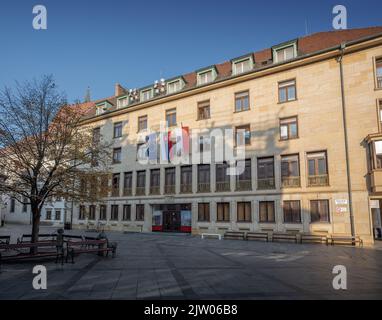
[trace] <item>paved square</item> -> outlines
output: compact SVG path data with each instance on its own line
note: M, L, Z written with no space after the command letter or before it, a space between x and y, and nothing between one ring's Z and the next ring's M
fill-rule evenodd
M80 255L73 264L56 265L52 260L33 263L3 264L0 276L0 299L382 299L382 248L379 243L373 248L328 247L324 245L305 245L218 240L202 240L198 237L163 234L126 234L115 232L107 232L109 239L118 242L117 258L103 258L92 254ZM37 264L44 264L48 270L48 289L44 291L37 291L32 288L32 267ZM346 265L348 276L348 291L335 291L332 286L333 277L332 270L335 265ZM30 226L7 226L0 229L0 235L12 234L14 240L23 233L30 233ZM49 227L42 227L41 232L54 230ZM85 233L74 229L70 234L81 234ZM93 232L85 234L94 236Z

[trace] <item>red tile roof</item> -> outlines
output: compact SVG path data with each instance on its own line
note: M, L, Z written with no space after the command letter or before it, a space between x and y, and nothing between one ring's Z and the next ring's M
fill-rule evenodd
M357 29L331 31L315 33L304 37L298 38L298 55L300 56L310 54L337 46L344 42L352 41L379 34L382 34L382 26L372 27ZM254 53L255 68L261 66L265 63L272 60L272 49L268 48ZM222 63L215 65L218 73L217 80L230 77L232 73L232 64L230 60ZM114 106L109 110L112 111L116 109L116 97L113 96L105 99L101 99L90 103L92 105L86 117L90 117L95 115L95 104L108 100ZM196 86L196 82L197 72L193 72L183 75L183 77L186 83L184 90L189 89ZM90 107L88 103L86 107Z

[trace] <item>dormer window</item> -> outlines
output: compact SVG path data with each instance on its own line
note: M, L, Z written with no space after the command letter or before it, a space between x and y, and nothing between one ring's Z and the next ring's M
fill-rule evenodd
M140 96L141 102L143 102L149 100L153 98L153 88L149 88L149 89L142 90L141 93L141 98Z
M128 98L127 96L123 96L125 97L118 98L117 103L117 108L122 108L127 106L128 104Z
M209 69L207 69L197 72L197 83L198 85L202 85L207 84L214 81L216 79L217 75L217 73L215 67Z
M278 46L273 48L273 61L276 63L280 63L294 58L297 57L297 42L295 41L287 44Z
M184 81L180 78L175 80L174 80L167 83L167 92L168 94L172 94L177 92L181 90L183 90L182 89L184 85Z
M253 69L253 60L252 56L247 56L247 57L236 59L232 61L232 71L233 75L236 75L247 72Z
M107 111L108 109L112 107L112 106L109 102L105 101L105 102L97 104L96 107L96 115L100 115Z

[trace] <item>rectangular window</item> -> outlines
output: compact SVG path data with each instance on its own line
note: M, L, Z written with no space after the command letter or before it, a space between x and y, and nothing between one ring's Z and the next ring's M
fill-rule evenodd
M111 216L110 220L114 221L118 221L119 217L117 216L119 216L118 212L119 206L117 205L111 205Z
M175 168L165 168L165 193L168 194L174 194L175 192Z
M144 204L137 204L136 207L136 221L144 221L144 216L145 212L144 208Z
M259 221L262 223L275 223L275 212L274 201L262 201L260 202L259 203Z
M94 128L92 132L92 140L94 145L97 146L99 145L101 136L100 132L100 128L98 127L99 128Z
M376 61L376 76L377 84L377 88L382 88L382 58L378 58Z
M121 163L121 155L122 149L120 148L114 148L113 151L113 164L117 164Z
M13 213L15 212L15 200L13 197L10 201L10 212Z
M198 105L198 120L203 120L210 119L210 101L208 100L209 101L199 102Z
M100 210L99 219L103 221L106 221L107 217L107 206L105 205L100 205Z
M203 135L199 136L199 152L201 153L206 152L210 152L211 150L211 140L209 136L201 136Z
M246 159L245 161L244 168L244 172L241 174L236 176L236 187L237 191L247 191L252 190L252 182L251 159Z
M117 108L119 108L126 107L128 104L128 97L122 97L124 98L119 98L117 101Z
M381 133L382 131L382 100L379 100L378 110L379 122L379 126Z
M321 152L309 153L307 154L308 168L308 186L312 187L317 186L327 186L329 183L328 171L327 166L327 155L325 151Z
M279 103L283 103L285 102L292 101L296 100L296 81L294 80L288 80L290 81L280 82L278 86L279 94Z
M274 157L268 157L266 158L258 158L257 164L258 180L258 189L263 190L267 190L276 188L275 187L274 166Z
M128 196L132 195L132 172L125 172L124 175L124 196Z
M123 221L130 221L131 219L131 205L123 205Z
M230 207L229 203L217 203L217 221L220 222L229 222L230 220Z
M228 164L225 162L220 164L216 164L216 191L219 192L230 191L230 177L227 172L228 168L229 168Z
M180 80L176 80L176 81L171 82L167 84L167 93L170 94L180 91L182 87L181 81Z
M301 223L301 218L300 201L285 201L284 200L283 205L284 223Z
M235 128L235 134L236 140L235 138L236 146L250 145L251 143L251 132L250 125L242 125L244 126L239 126Z
M280 119L280 139L282 140L286 140L298 138L298 122L297 117L292 117L288 118Z
M147 130L148 126L148 120L147 116L140 116L138 119L138 132L142 131Z
M245 92L235 93L235 112L240 112L249 110L249 91L243 91Z
M374 151L375 153L375 165L373 165L373 169L382 169L382 141L375 141L370 145L372 145L372 149L373 149L371 154L374 159Z
M296 55L295 50L295 46L293 45L291 45L286 47L278 49L275 50L276 54L276 62L278 63L282 62L295 58Z
M52 212L51 210L47 210L46 213L46 220L52 220ZM78 218L81 220L85 219L85 217L81 218L81 216Z
M329 201L327 200L312 200L310 201L311 211L311 221L312 223L319 222L330 222L329 207Z
M28 200L25 196L23 199L23 201L22 212L25 213L27 212L28 204Z
M166 110L166 118L167 126L170 127L176 126L177 122L176 117L176 109Z
M234 63L234 74L239 74L244 73L251 70L252 66L251 59L249 58L241 61L239 61Z
M122 122L119 122L114 124L113 137L116 138L122 137L122 130L123 126Z
M251 222L251 202L238 202L237 205L237 221L240 222Z
M199 203L198 206L198 221L201 222L209 222L210 220L210 207L209 203Z
M289 155L287 156L282 156L281 159L281 167L282 187L286 188L299 187L300 187L300 176L299 159L299 155Z
M211 70L209 70L198 74L198 84L201 85L209 83L213 81L213 71Z
M119 173L117 174L113 174L112 181L112 195L113 197L117 197L120 196L120 175Z
M150 194L157 195L161 194L160 193L160 169L152 169L150 172Z
M153 99L153 91L151 88L146 90L141 91L141 101L143 102L151 99L152 97Z
M198 192L210 192L210 165L208 164L202 164L198 165Z
M84 220L86 215L86 210L84 205L80 205L79 208L79 220ZM50 214L51 216L51 212L50 210ZM48 215L48 212L47 213Z
M192 166L182 166L181 169L181 193L192 193Z
M89 208L89 220L95 220L95 218L96 206L94 205L90 205ZM57 211L56 212L57 214Z
M137 175L136 190L136 194L139 195L145 195L146 177L146 171L137 171Z

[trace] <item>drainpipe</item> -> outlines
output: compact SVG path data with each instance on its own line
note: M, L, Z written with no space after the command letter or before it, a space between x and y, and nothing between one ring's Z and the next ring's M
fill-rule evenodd
M345 151L346 160L347 184L349 203L350 219L351 231L351 235L355 237L354 217L353 213L352 196L352 189L350 171L350 165L349 161L350 157L349 155L348 136L347 132L346 109L345 92L344 85L344 81L343 62L344 52L346 47L346 43L342 43L340 48L341 52L340 58L338 56L337 62L339 63L340 67L341 92L342 104L343 127L344 131Z

